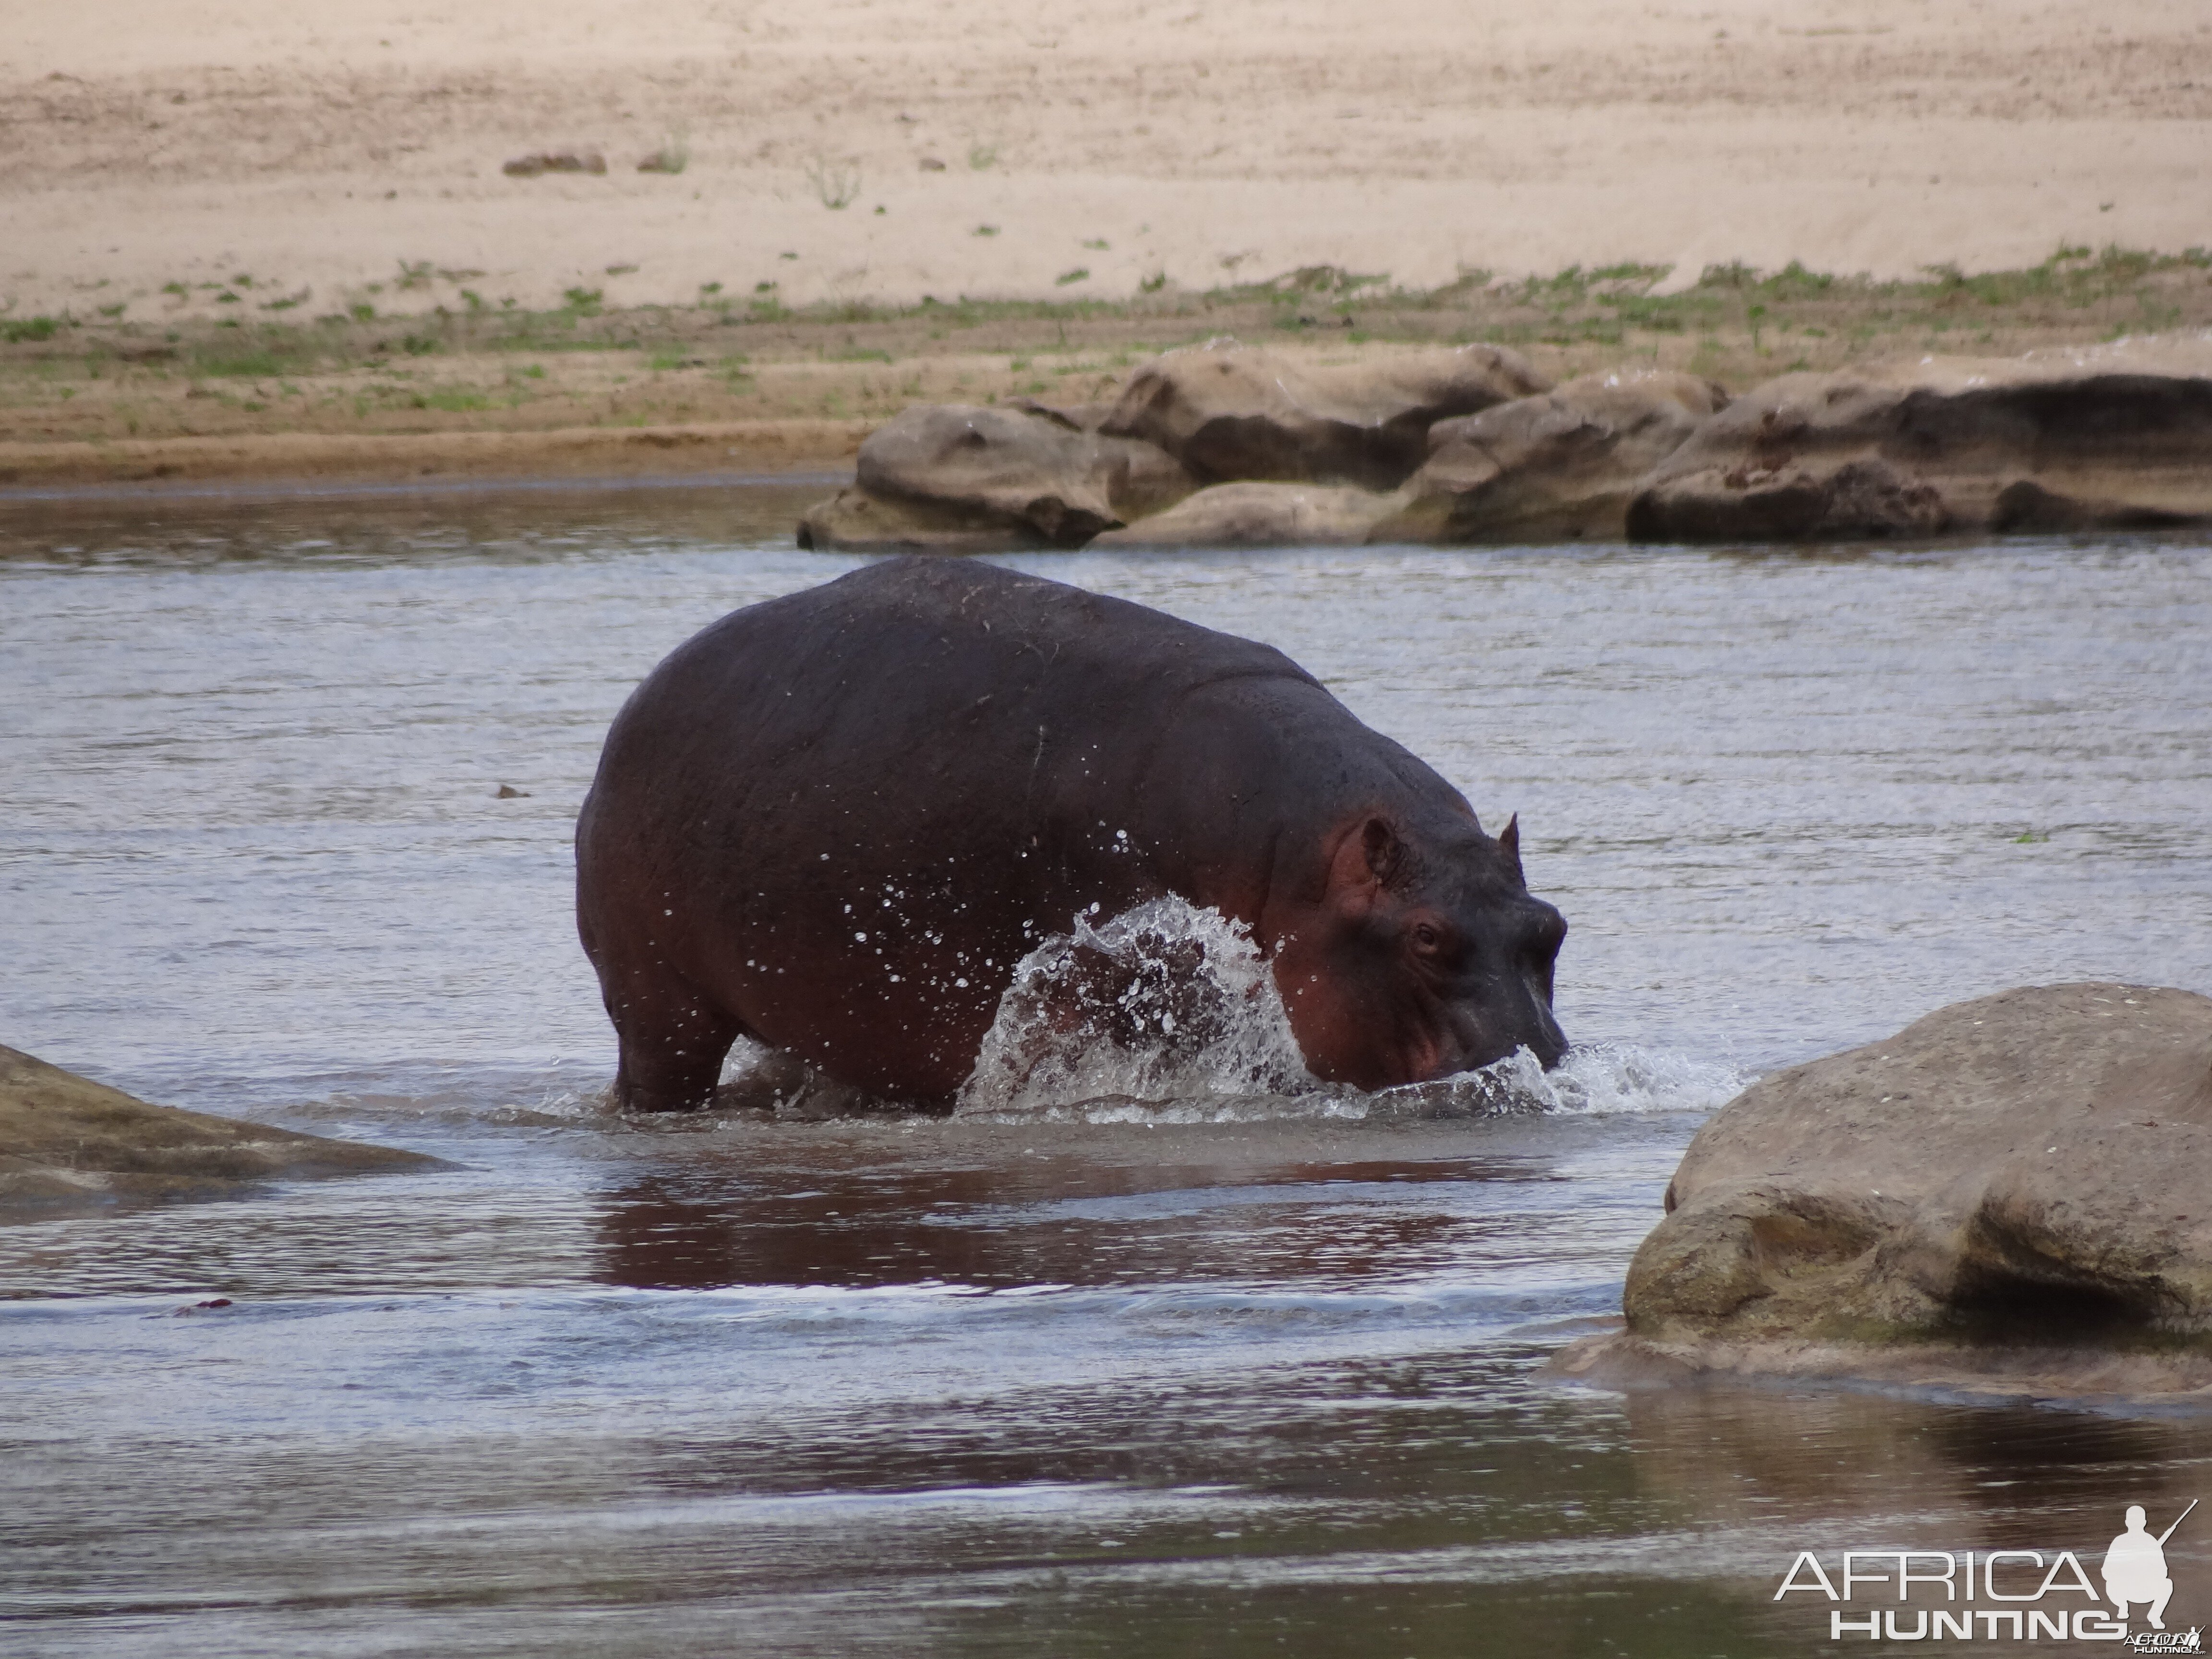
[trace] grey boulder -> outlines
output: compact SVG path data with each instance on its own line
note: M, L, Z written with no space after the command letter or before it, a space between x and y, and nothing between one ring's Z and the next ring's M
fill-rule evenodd
M1101 531L1166 507L1196 488L1195 482L1169 456L1153 446L1085 431L1060 411L991 406L922 405L908 410L869 435L860 449L854 484L807 513L799 531L799 545L825 550L977 552L1081 546Z
M1628 504L1644 477L1729 400L1723 387L1695 376L1665 370L1594 374L1565 383L1552 392L1501 404L1474 415L1440 422L1430 428L1428 459L1404 486L1407 502L1378 526L1372 539L1435 544L1534 542L1581 538L1619 539L1626 534Z
M1560 1356L1561 1370L1596 1377L1658 1370L1856 1376L1907 1382L1970 1373L2002 1392L2008 1373L2033 1393L2212 1393L2212 999L2183 990L2084 982L2015 990L1939 1010L1889 1039L1790 1069L1762 1081L1725 1106L1698 1133L1667 1191L1665 1217L1635 1254L1623 1297L1627 1331Z
M1310 366L1223 337L1198 347L1170 351L1133 371L1099 432L1149 442L1168 452L1203 483L1243 480L1346 484L1377 491L1396 489L1426 458L1428 429L1437 422L1548 390L1551 384L1516 351L1486 344L1413 352L1373 362Z

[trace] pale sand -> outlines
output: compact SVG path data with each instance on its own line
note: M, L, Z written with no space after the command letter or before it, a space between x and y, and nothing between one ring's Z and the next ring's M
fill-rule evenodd
M703 283L748 298L766 282L785 300L1130 295L1149 276L1194 289L1328 263L1425 288L1474 268L1515 275L1631 260L1673 266L1677 284L1723 261L1894 276L1946 260L1972 270L2033 264L2065 241L2174 251L2212 242L2212 9L2203 0L2107 0L2094 6L2014 0L1376 0L1352 8L1320 0L715 0L678 5L628 0L15 0L0 32L0 301L18 316L124 304L136 319L213 306L213 288L179 301L161 286L255 279L234 315L291 296L303 318L364 301L386 312L461 303L459 290L542 307L571 287L604 289L609 305L693 301ZM504 159L560 144L603 149L607 175L507 179ZM638 174L634 164L674 133L690 146L681 176ZM809 174L858 169L859 194L842 211L823 207ZM403 261L461 275L395 288Z

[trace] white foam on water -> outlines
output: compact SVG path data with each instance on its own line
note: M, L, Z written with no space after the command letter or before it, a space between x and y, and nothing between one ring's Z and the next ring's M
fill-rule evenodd
M1557 1067L1547 1072L1527 1048L1481 1070L1391 1094L1455 1089L1479 1079L1482 1089L1511 1103L1500 1109L1560 1115L1601 1115L1653 1111L1711 1111L1746 1087L1753 1076L1727 1064L1622 1042L1600 1042L1573 1047Z

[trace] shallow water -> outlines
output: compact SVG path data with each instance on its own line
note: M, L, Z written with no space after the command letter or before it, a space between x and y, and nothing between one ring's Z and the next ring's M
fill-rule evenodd
M2021 982L2106 975L2212 991L2212 548L2160 539L1825 553L1607 549L1036 556L1016 563L1279 644L1462 787L1492 827L1518 810L1530 880L1574 926L1559 967L1561 1024L1582 1048L1552 1111L1471 1117L1244 1094L991 1121L605 1121L592 1110L613 1048L569 922L569 828L612 710L658 657L720 613L851 568L775 543L805 490L0 506L0 1040L160 1100L423 1149L456 1168L0 1230L0 1644L36 1654L1776 1653L1829 1646L1825 1604L1771 1595L1799 1548L2100 1549L2130 1501L2162 1520L2212 1486L2212 1428L1865 1395L1620 1396L1553 1389L1530 1375L1552 1348L1615 1309L1626 1261L1700 1117L1747 1076L1885 1033L1940 1004ZM2212 1527L2171 1543L2179 1623L2212 1621Z

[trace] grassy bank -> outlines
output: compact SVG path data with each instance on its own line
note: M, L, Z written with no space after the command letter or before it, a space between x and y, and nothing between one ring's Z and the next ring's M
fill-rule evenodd
M212 294L175 294L170 314L0 317L0 483L254 471L259 440L271 475L466 469L472 450L496 470L594 470L619 455L660 470L823 464L848 453L860 430L915 401L1092 400L1151 353L1225 333L1329 359L1396 346L1487 341L1517 347L1554 377L1626 365L1686 368L1739 389L1791 368L1827 369L1911 353L2006 356L2041 346L2212 328L2212 256L2070 248L2030 269L1971 276L1937 269L1911 283L1715 267L1683 291L1662 294L1662 268L1627 266L1504 282L1476 272L1437 290L1408 291L1328 266L1201 293L1163 287L1120 302L933 301L901 310L857 303L788 309L769 285L738 295L710 284L690 306L609 310L597 290L573 289L559 309L529 311L477 292L475 274L407 266L371 299L319 317L298 297L262 293L246 273Z

